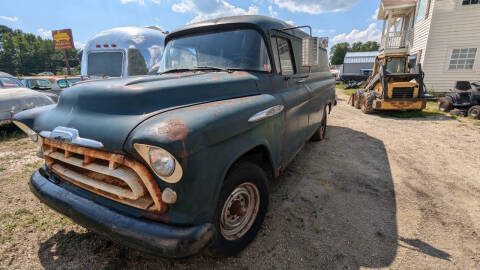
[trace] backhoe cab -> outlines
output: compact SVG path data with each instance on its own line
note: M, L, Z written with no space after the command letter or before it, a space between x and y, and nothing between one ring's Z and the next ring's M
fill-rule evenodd
M423 80L424 74L419 64L416 70L408 65L409 54L392 54L388 55L382 54L376 57L373 72L367 81L365 89L361 89L352 94L351 100L351 104L365 113L371 113L377 110L398 110L402 111L423 110L426 106L426 100L424 97L424 85Z

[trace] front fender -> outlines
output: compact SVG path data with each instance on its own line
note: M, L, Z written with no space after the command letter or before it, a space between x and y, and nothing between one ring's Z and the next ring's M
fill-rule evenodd
M268 149L274 167L278 167L281 162L281 153L283 122L282 113L258 122L248 122L249 118L258 112L277 105L281 105L281 101L272 95L259 95L209 103L183 108L158 115L143 122L130 135L125 146L125 151L137 156L133 147L136 142L161 147L173 154L181 164L184 173L182 179L177 184L168 184L158 179L161 188L169 187L176 191L178 196L177 202L171 206L167 214L169 222L181 224L199 224L211 221L215 209L218 196L225 176L232 163L244 153L260 145Z

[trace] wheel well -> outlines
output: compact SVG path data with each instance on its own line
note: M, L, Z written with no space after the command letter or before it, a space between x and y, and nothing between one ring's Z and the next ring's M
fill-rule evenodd
M274 178L274 167L268 150L266 146L262 145L260 145L248 151L239 157L233 164L236 164L243 161L249 161L254 163L258 165L264 170L270 180Z

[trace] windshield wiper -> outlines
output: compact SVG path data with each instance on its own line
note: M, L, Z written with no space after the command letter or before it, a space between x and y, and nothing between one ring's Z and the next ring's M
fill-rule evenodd
M210 66L197 66L193 68L196 70L214 70L227 72L231 73L232 71L229 69L222 68L218 67Z
M195 71L195 69L183 68L180 68L176 69L171 69L157 74L160 75L170 73L176 72L180 72Z

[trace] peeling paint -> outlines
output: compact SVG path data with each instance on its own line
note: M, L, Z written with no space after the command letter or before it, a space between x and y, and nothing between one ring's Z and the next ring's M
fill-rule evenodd
M165 134L166 134L168 138L172 141L182 141L186 139L188 135L189 131L188 127L185 124L182 119L176 118L175 119L171 119L166 121L159 126L157 130L158 135Z

